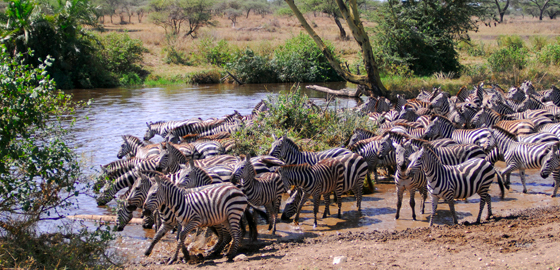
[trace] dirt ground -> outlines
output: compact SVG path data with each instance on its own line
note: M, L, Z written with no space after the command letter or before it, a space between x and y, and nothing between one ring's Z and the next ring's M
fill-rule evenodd
M227 262L225 258L195 263L182 262L165 266L166 256L151 257L127 266L127 268L142 269L265 269L384 269L391 268L424 269L464 268L475 269L483 268L504 269L560 269L560 206L548 206L517 211L501 216L497 216L489 221L478 225L465 222L458 225L435 225L431 228L419 228L396 231L371 231L355 230L326 235L306 235L298 239L269 239L260 236L258 242L252 243L245 239L238 253L248 256L245 261ZM334 257L345 256L347 261L333 266Z

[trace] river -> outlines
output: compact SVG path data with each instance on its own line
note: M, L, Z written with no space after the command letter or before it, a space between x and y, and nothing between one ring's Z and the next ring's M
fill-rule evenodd
M86 101L93 98L93 103L88 109L78 110L76 122L71 134L71 140L80 158L86 177L91 177L99 172L99 166L117 160L116 155L122 142L121 135L129 134L142 138L146 130L146 122L180 120L198 117L203 119L223 116L237 110L243 115L248 114L259 101L282 91L289 91L292 84L252 85L237 86L225 83L225 85L175 86L152 88L126 88L73 90L67 92L73 94L74 101ZM334 215L320 220L317 229L312 228L313 218L311 206L305 206L299 226L283 222L278 224L278 237L300 237L311 234L333 233L358 228L365 230L388 230L427 226L429 214L431 210L430 199L426 202L426 215L419 214L420 196L416 196L417 221L412 221L406 193L399 221L394 219L396 211L396 194L394 184L386 181L376 185L376 192L371 195L365 195L362 204L362 215L358 213L353 196L343 198L343 215L341 220ZM506 193L506 200L500 200L498 196L499 189L495 183L491 188L493 214L499 214L515 209L543 205L559 204L557 198L549 198L552 191L552 179L542 180L536 170L527 170L529 194L522 194L518 173L512 175L512 190ZM140 257L139 249L145 249L154 234L152 230L142 229L140 225L128 225L123 232L117 233L119 242L124 242L123 249L134 242L135 246L133 253ZM107 207L98 207L93 196L80 195L77 200L78 208L70 210L69 214L113 215L110 208L117 206L113 200ZM459 202L456 208L460 221L464 218L473 222L478 212L480 198L476 195L465 202ZM303 90L317 105L325 104L326 95L319 92ZM451 217L449 211L439 211L435 224L451 224ZM351 99L337 99L336 107L351 107L357 103ZM264 225L259 225L259 232L269 239L270 234ZM326 86L338 89L344 87L344 84L331 84ZM447 210L448 206L440 203L438 209ZM152 142L161 142L161 137L155 137ZM331 205L331 213L336 213L336 206ZM497 163L500 170L504 169L504 163ZM94 223L85 222L83 226L94 226Z

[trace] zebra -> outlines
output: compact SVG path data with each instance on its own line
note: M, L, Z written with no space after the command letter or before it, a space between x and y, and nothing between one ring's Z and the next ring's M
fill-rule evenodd
M363 181L368 172L367 164L363 157L357 154L348 154L343 156L333 157L343 163L345 168L344 177L344 182L342 192L343 193L351 189L356 197L356 205L359 211L361 211L361 206L363 185ZM290 198L286 201L281 220L289 220L292 216L296 214L299 204L302 201L302 189L296 189L290 193Z
M506 95L506 98L514 101L518 103L520 103L525 100L527 96L525 92L524 91L520 89L515 87L511 87Z
M251 206L265 206L268 215L269 225L269 230L272 230L272 235L275 235L277 214L279 211L282 195L285 190L279 174L275 173L266 173L256 178L256 172L253 166L250 155L247 155L245 160L241 161L235 166L234 171L235 176L232 180L232 184L240 184L240 188L247 196L248 201Z
M513 118L514 119L533 119L539 117L544 117L548 118L552 121L556 120L555 119L555 116L547 110L545 109L538 109L536 110L527 110L523 112L511 114L506 116Z
M425 203L427 196L427 184L425 174L418 172L412 172L412 175L406 173L408 162L408 158L413 151L409 141L403 145L393 141L392 144L395 149L395 154L397 165L397 169L394 177L397 193L397 211L395 215L395 219L399 219L400 215L400 210L402 206L403 195L405 190L409 190L410 199L409 203L412 210L412 216L413 220L416 220L415 205L415 194L417 189L422 196L421 213L424 214L425 207Z
M523 193L527 193L527 190L525 180L525 169L531 169L540 168L544 158L548 153L554 143L526 143L518 142L515 135L500 127L494 126L492 130L497 143L496 149L503 158L507 166L502 172L502 175L508 175L515 170L520 170L520 176L523 187ZM506 183L509 184L509 179L506 178Z
M532 96L530 95L526 97L526 99L519 104L516 109L516 112L523 112L527 110L544 109L547 107L541 102Z
M449 101L449 94L445 92L441 92L435 96L430 100L430 109L432 109L432 112L437 114L446 115L451 111L450 105L451 105Z
M157 144L153 144L149 145L145 143L138 138L134 136L130 135L123 135L122 138L124 142L121 145L120 149L116 157L120 159L127 155L132 157L141 158L145 159L154 156L158 156L159 152Z
M495 101L493 101L487 104L488 107L492 109L501 114L512 114L517 112L516 110L517 106L515 109L510 105L503 102L499 100Z
M490 127L494 125L498 122L504 120L513 120L513 118L507 115L500 114L492 109L487 107L484 107L474 115L471 120L471 126L475 128Z
M221 132L219 133L207 136L203 136L199 134L188 134L184 136L181 137L181 141L188 143L191 143L197 141L205 141L212 140L226 139L231 137L231 133L225 132Z
M162 121L152 122L146 122L146 124L148 128L144 136L144 140L147 141L154 137L156 134L161 136L161 137L165 138L169 130L185 124L192 123L200 122L201 120L197 118L181 121Z
M357 142L361 140L367 139L370 138L375 137L378 135L374 132L370 131L360 128L355 128L352 135L346 144L346 146L348 146L352 145ZM379 139L381 138L380 136Z
M511 133L516 134L514 135L527 134L531 134L535 132L535 125L531 120L527 120L523 119L524 120L503 120L499 121L492 126L497 126L509 131Z
M196 153L193 157L195 159L204 159L212 156L221 155L225 153L226 151L221 143L217 141L201 141L199 142L192 142L191 144L196 150L195 154Z
M541 178L545 179L552 173L554 181L555 181L554 185L554 189L552 193L551 197L555 197L557 193L560 183L560 154L558 150L560 142L556 142L552 147L548 154L545 156L540 172Z
M552 101L554 105L559 106L560 106L560 89L559 89L553 85L551 88L551 90L544 94L541 99L541 102L545 102Z
M188 160L186 156L180 151L171 144L163 142L159 145L160 153L157 166L159 167L164 174L171 173L175 173L181 169L180 164L186 164Z
M201 168L196 166L193 159L189 159L189 165L188 167L182 164L181 165L181 170L185 177L181 177L179 182L176 182L176 186L180 188L193 188L212 184L214 183L213 179L205 170Z
M443 116L435 115L430 126L426 130L424 135L424 139L429 139L438 136L442 138L450 138L460 143L469 144L475 144L481 146L485 151L489 151L493 147L495 146L495 141L490 130L488 128L470 129L464 129L456 130L452 123L448 119Z
M540 133L528 134L521 134L517 136L517 138L519 142L530 143L541 143L556 142L560 141L560 139L557 135L547 132L538 132Z
M476 222L479 223L484 205L487 204L488 208L487 220L492 216L491 205L491 198L488 192L491 184L495 175L497 176L502 198L504 194L504 186L501 175L494 167L491 163L479 158L475 158L457 165L443 165L429 144L423 144L421 149L410 156L410 163L407 168L407 173L421 169L425 175L427 180L427 186L432 198L432 211L429 225L432 226L438 202L440 198L444 199L448 204L453 216L453 221L456 225L458 221L454 206L454 199L468 198L476 193L481 196L480 209Z
M381 156L379 154L382 148L383 143L387 143L387 139L378 140L375 138L371 138L364 140L362 140L350 146L349 150L363 157L367 164L368 171L368 175L373 172L375 181L377 184L378 178L377 167L394 167L396 164L395 157L393 152L388 152Z
M200 227L222 225L224 229L228 231L233 240L226 258L231 261L236 254L240 241L240 222L243 214L248 204L247 198L244 193L233 185L221 185L191 193L177 187L168 181L155 177L143 207L145 215L149 215L164 204L171 210L182 227L179 237L178 246L172 261L176 260L178 256L179 248L182 248L185 258L189 258L188 251L184 248L183 243L187 234L195 228ZM144 254L149 256L153 248L152 244ZM223 240L223 231L218 237Z
M285 135L275 140L268 155L278 158L283 161L287 164L298 164L307 163L311 165L315 164L321 160L325 158L334 157L347 154L352 153L350 150L342 148L334 148L327 150L319 152L308 152L300 151L298 146L290 139Z
M151 158L145 160L140 163L132 170L131 170L117 178L111 183L107 185L102 193L96 200L98 206L106 205L109 202L115 197L113 196L122 189L129 187L131 187L139 176L137 171L144 170L148 171L151 170L157 170L159 160L156 158Z
M188 134L198 134L202 136L210 135L205 133L206 132L213 129L217 127L225 124L227 120L225 119L221 119L208 122L202 122L188 123L174 128L169 131L165 138L165 142L179 143L180 138Z
M317 214L321 195L328 194L325 196L325 209L323 219L330 213L329 207L330 201L330 192L334 191L339 207L338 216L341 217L341 204L342 186L344 179L344 165L338 160L332 158L328 158L322 160L314 165L304 164L288 165L282 166L277 170L287 191L291 185L299 186L303 191L302 201L300 200L295 219L297 225L302 207L308 197L313 196L314 208L314 229L317 225Z

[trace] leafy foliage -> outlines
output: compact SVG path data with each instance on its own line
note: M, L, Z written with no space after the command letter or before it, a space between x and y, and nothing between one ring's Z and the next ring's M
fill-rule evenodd
M549 64L559 66L560 64L560 43L555 43L557 44L549 44L545 46L537 56L538 61L544 64Z
M408 65L417 75L430 75L435 72L458 72L460 68L457 52L454 47L457 39L468 39L468 31L475 30L479 28L473 18L486 15L486 9L468 0L446 2L438 1L406 1L388 0L373 19L379 24L374 29L374 43L379 50L375 53L386 64Z
M195 37L198 30L203 26L212 24L211 19L211 8L213 4L213 1L205 0L153 0L150 5L154 11L150 13L150 18L153 23L162 27L165 29L166 34L176 36L180 36L184 30L184 36L190 36ZM186 27L186 30L180 28L183 26Z
M236 55L233 59L233 61L227 64L227 68L235 71L237 77L242 81L246 83L268 83L277 82L277 76L275 71L272 66L269 58L255 53L250 48L246 48L245 50Z
M489 65L493 72L509 72L522 69L526 66L527 62L528 52L525 48L507 47L498 50L491 54L488 60Z

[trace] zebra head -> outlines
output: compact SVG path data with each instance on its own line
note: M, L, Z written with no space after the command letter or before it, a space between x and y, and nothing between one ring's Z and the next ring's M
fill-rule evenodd
M381 140L378 148L376 152L377 157L380 159L387 155L389 152L395 150L395 149L393 146L393 142L389 134L388 134Z
M506 98L514 100L518 102L525 100L526 96L525 92L515 87L511 87L506 95Z
M285 190L291 190L291 186L294 184L293 181L290 176L292 170L294 170L290 168L295 168L293 167L298 165L284 165L279 168L277 172L280 175L281 179L281 180L284 185Z
M123 135L124 136L121 136L124 142L121 145L119 150L117 154L117 158L120 159L121 159L125 156L133 151L133 149L131 145L127 139L127 137Z
M543 178L547 178L553 170L559 169L557 168L560 167L560 154L558 150L559 143L554 143L556 144L553 144L550 150L543 160L543 163L540 172L541 177Z
M409 160L410 162L408 166L405 174L407 177L410 176L411 172L415 172L421 170L422 166L422 158L424 154L425 148L426 147L422 147L420 150L410 155Z
M294 216L297 212L298 207L302 199L302 195L303 191L300 189L296 188L291 192L290 196L286 201L283 212L281 218L283 220L290 220L292 216Z
M431 122L426 129L425 134L424 132L423 139L424 139L428 140L436 137L441 134L441 124L440 117L434 117Z
M274 135L275 141L271 146L271 150L270 150L268 155L275 157L279 159L283 159L282 154L284 146L285 143L284 143L287 138L287 135L283 135L282 137L278 138L277 139Z
M487 121L488 112L486 111L488 110L485 106L484 109L481 110L477 112L471 120L471 126L475 128L486 127Z
M131 188L131 190L127 196L125 206L129 211L133 211L137 209L137 207L142 207L148 192L151 186L149 179L144 173L140 173L140 177L136 180L134 184Z
M133 211L135 210L131 210L126 207L126 202L124 201L119 200L117 203L117 209L118 207L117 214L117 222L116 231L123 231L125 226L129 223L133 216Z
M178 128L174 128L169 131L165 138L165 141L168 142L177 144L179 143L181 138L179 132L180 134L180 129Z
M160 153L159 155L156 168L166 174L168 173L169 167L171 162L170 157L169 146L168 148L167 143L162 143L158 145L158 148Z
M142 214L145 216L153 215L152 214L155 210L159 209L164 202L164 196L165 191L161 187L163 184L163 180L158 176L154 176L156 177L150 179L151 185L144 203L143 208Z
M153 123L151 122L146 122L148 128L144 136L144 140L149 140L155 136L157 131L156 130L155 128L152 128Z
M249 176L251 170L253 170L253 174L252 177L255 177L254 168L251 162L251 156L247 155L245 159L246 160L238 161L233 170L232 176L230 180L231 184L237 185L238 183L242 185L242 181Z
M553 85L550 90L551 91L547 91L541 98L541 102L545 102L552 101L556 98L554 97L560 97L560 89L559 89Z

